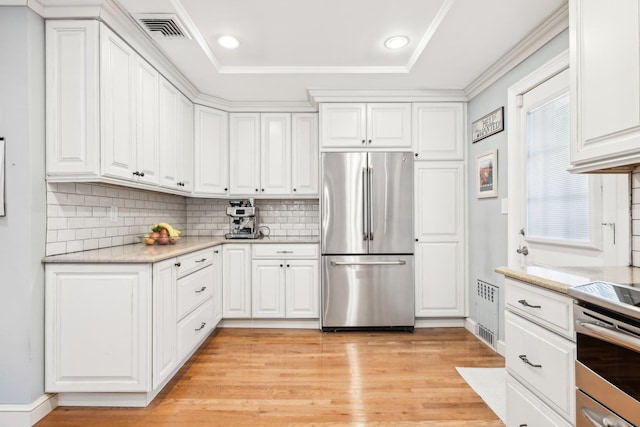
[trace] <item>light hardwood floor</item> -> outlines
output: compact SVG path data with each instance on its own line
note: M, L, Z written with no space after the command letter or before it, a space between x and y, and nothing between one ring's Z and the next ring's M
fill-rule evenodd
M456 372L455 367L503 367L505 360L463 328L438 328L434 329L416 329L416 333L398 332L358 332L324 333L314 330L223 329L211 336L147 408L81 408L59 407L37 424L38 427L121 426L274 426L361 426L365 425L462 427L467 426L504 426L498 418Z

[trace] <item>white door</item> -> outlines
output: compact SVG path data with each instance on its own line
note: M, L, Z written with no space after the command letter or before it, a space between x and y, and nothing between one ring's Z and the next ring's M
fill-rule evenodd
M262 113L261 118L260 161L260 194L271 195L289 195L291 192L291 114L287 113Z
M345 103L343 104L321 104L320 108L321 140L321 146L324 148L340 148L365 147L366 143L366 105L361 103Z
M101 104L101 131L102 173L106 176L121 178L136 181L142 171L137 170L136 159L136 121L137 117L135 100L136 90L135 78L138 61L136 53L123 41L112 32L104 26L101 26L101 60L100 64Z
M412 148L411 133L411 103L377 103L375 104L367 104L367 148Z
M230 194L234 196L238 195L255 196L261 194L260 189L260 113L232 113L229 115L230 137Z
M285 270L286 268L284 260L253 260L252 283L252 318L285 318Z
M319 275L318 260L286 260L286 318L318 318L319 314Z
M532 265L566 266L629 265L629 231L628 176L572 174L566 171L570 164L570 120L569 71L565 70L549 78L542 77L541 83L531 89L519 93L514 88L510 89L510 108L514 113L514 137L509 149L509 265L514 267Z
M177 185L178 179L177 175L178 171L178 126L179 122L178 107L179 94L176 88L162 76L159 86L160 131L160 149L158 150L160 155L160 185L167 188L176 189L181 189Z
M293 113L292 118L291 181L293 195L318 195L318 115L315 113Z
M228 195L229 186L229 162L228 149L229 145L228 134L228 113L212 108L196 105L194 112L194 154L194 193L198 195Z
M223 318L251 318L251 246L240 244L226 244L223 248Z
M177 365L177 344L176 340L177 332L176 301L176 269L175 264L176 260L173 258L168 260L153 264L153 324L152 328L153 344L153 384L152 388L155 389L164 381Z

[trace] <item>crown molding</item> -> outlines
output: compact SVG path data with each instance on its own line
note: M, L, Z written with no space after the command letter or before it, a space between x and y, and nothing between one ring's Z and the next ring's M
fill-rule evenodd
M445 0L436 14L436 15L411 56L406 67L409 73L422 54L427 45L452 7L455 0Z
M410 70L405 66L266 66L262 67L258 66L224 66L217 69L220 74L407 74Z
M309 89L307 92L310 103L316 108L318 103L329 102L466 102L467 98L465 94L462 90L337 90Z
M468 100L472 99L490 86L559 34L569 27L568 12L568 3L564 2L557 10L526 36L517 45L468 85L464 90Z
M243 101L231 101L209 95L201 94L193 101L197 104L214 108L229 112L316 112L317 108L309 102L303 101Z

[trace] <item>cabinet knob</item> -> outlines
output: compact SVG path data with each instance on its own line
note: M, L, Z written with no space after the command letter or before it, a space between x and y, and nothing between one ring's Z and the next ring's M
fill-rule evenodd
M289 266L291 265L287 264L287 268L291 267Z
M177 267L180 267L181 265L181 263L180 262L176 262L174 265Z
M283 267L283 264L280 264L280 267Z
M264 192L264 189L262 187L261 191Z
M135 176L140 176L140 173L138 171L134 171L132 174Z
M225 193L227 190L228 192L228 188L224 188Z
M415 238L415 241L417 242L420 240L417 238Z
M420 155L417 153L415 153L415 157L418 157Z
M140 172L139 175L140 177L144 177L145 176L144 172Z
M258 188L257 189L256 187L255 192L258 192Z
M296 192L297 191L296 188L293 188L293 191Z
M371 138L370 140L369 138L368 143L371 144L372 142Z
M362 144L366 144L364 143L366 142L363 138L362 143Z

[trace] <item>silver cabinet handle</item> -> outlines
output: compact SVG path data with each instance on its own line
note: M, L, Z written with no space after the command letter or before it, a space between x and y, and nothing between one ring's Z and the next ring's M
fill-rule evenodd
M199 260L195 260L196 263L201 263L206 261L206 258L203 258Z
M197 290L195 290L195 293L200 293L206 290L206 286L202 286L201 289Z
M526 364L536 368L540 368L543 366L539 364L534 364L529 361L526 355L519 355L519 358Z
M331 266L340 266L363 265L405 265L407 261L401 260L397 261L381 261L377 262L373 261L369 262L365 261L359 262L347 262L331 261Z
M202 322L200 327L195 329L196 332L201 330L206 326L206 322Z
M539 305L533 305L529 304L526 300L522 299L523 300L518 300L519 303L526 307L533 308L541 308L541 306Z

